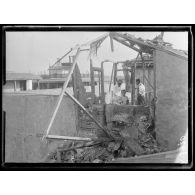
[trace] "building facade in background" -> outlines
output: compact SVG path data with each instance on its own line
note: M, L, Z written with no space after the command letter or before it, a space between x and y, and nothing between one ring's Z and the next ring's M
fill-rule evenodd
M33 74L31 73L23 73L7 72L6 75L6 83L3 87L3 91L6 92L10 92L23 91L37 89L38 87L38 83L40 79L41 81L41 77Z

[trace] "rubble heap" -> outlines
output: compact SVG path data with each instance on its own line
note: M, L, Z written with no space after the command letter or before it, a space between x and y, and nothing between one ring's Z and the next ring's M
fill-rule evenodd
M152 121L151 121L145 116L141 116L134 121L128 122L129 120L126 119L127 115L123 115L119 116L115 116L113 123L115 124L110 130L108 129L109 134L114 138L106 138L103 132L98 134L98 138L94 139L94 141L87 142L75 141L66 141L62 147L58 147L55 151L49 154L47 160L49 162L76 163L104 163L112 161L115 159L120 158L134 157L136 156L157 153L163 151L158 144L155 139Z

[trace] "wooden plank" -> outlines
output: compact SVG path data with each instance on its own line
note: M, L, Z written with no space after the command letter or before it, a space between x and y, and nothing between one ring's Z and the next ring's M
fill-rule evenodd
M92 141L92 139L91 138L79 137L66 136L52 135L47 135L46 138L49 139L65 140L69 140L82 141Z
M80 104L80 102L70 94L66 91L65 92L68 96L69 97L74 101L72 102L74 102L88 115L96 124L100 129L102 129L105 134L109 137L111 137L101 124L88 112L82 104Z
M76 55L74 59L73 64L70 71L68 76L65 81L60 95L57 102L56 106L51 119L49 123L48 127L46 131L46 136L48 135L53 123L59 108L64 95L66 89L70 80L72 74L76 65L77 60L80 52L80 48L78 48ZM44 137L43 138L44 140Z

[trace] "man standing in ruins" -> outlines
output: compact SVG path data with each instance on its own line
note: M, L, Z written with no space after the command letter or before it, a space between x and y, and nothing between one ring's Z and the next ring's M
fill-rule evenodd
M117 85L114 85L112 92L112 102L118 104L119 98L120 100L121 92L121 86L123 82L121 82L123 81L119 79L116 84Z
M140 79L136 79L137 91L137 104L140 105L144 105L145 103L145 87L140 81Z

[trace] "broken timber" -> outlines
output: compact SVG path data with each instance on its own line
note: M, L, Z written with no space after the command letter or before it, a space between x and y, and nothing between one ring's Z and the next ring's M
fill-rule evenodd
M95 123L96 123L99 128L103 130L105 134L109 137L111 137L101 124L88 112L82 104L80 104L80 102L70 94L66 91L64 92L79 106Z
M82 141L91 141L94 139L82 137L77 137L65 136L51 135L47 135L47 137L45 138L50 139L54 139L63 140L67 140Z
M63 98L64 93L67 87L70 80L72 74L76 65L77 60L80 52L80 48L78 48L76 55L74 59L73 64L70 71L68 76L64 84L60 95L58 99L58 101L53 114L47 129L46 132L46 136L43 136L43 140L48 135L53 123L57 113L60 105Z

